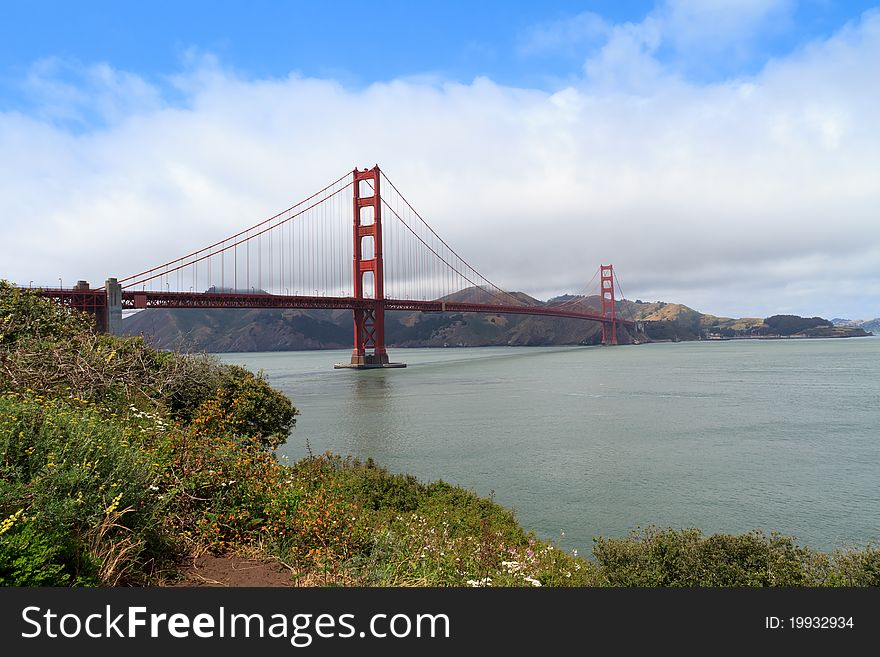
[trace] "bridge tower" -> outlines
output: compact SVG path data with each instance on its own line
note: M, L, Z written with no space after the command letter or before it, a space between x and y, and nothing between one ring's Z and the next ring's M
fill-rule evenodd
M615 303L613 265L600 265L601 316L607 321L602 321L602 344L607 345L618 345L617 341L615 315ZM610 316L610 322L606 319Z
M390 363L385 346L384 324L385 312L384 279L380 187L380 170L377 164L371 169L353 170L353 284L355 307L353 311L354 325L354 346L348 367L359 369L390 367L406 367L400 363Z

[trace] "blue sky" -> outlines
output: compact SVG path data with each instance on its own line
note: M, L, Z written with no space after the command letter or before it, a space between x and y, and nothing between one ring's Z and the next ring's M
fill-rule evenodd
M409 76L429 75L465 82L482 75L507 85L546 88L558 87L578 71L584 57L602 41L574 31L565 40L563 24L589 12L612 24L638 23L660 4L646 0L589 2L473 1L416 2L401 0L315 2L260 0L245 2L231 0L123 2L107 0L66 1L6 0L0 32L4 100L13 105L23 101L20 82L34 62L48 57L85 63L106 62L160 83L163 76L178 70L193 50L213 53L227 66L251 77L284 77L294 70L306 76L331 77L355 86ZM740 4L779 5L750 37L748 52L733 58L727 48L707 58L705 49L692 55L670 48L660 49L659 58L682 68L689 76L705 81L758 70L771 57L780 56L816 38L826 37L877 3L869 0L756 3L746 0ZM540 48L528 48L537 31L550 31L559 28L560 40Z
M294 70L310 76L341 78L352 85L427 73L464 81L483 75L516 85L541 83L548 71L567 76L567 64L562 60L549 67L518 54L519 43L533 26L545 21L573 17L587 7L615 21L640 19L651 6L649 2L616 3L452 2L285 2L258 0L251 2L159 2L127 3L121 12L119 2L8 2L1 34L4 44L0 66L8 74L22 76L34 61L48 56L90 61L111 61L116 67L156 76L176 70L190 48L214 53L225 63L253 77L284 76Z
M0 25L0 142L7 169L0 178L0 203L5 208L2 276L18 280L101 279L162 261L286 206L350 168L380 162L443 234L492 279L543 298L583 287L582 272L612 258L631 296L682 302L706 312L734 316L787 312L862 317L880 316L880 263L878 92L880 15L875 2L808 0L655 0L648 2L185 2L51 2L7 0ZM499 245L491 238L502 226L512 243Z

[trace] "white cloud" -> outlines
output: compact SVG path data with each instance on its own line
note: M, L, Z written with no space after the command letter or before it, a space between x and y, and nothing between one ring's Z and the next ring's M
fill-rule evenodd
M169 103L166 92L135 75L104 66L86 67L55 85L51 73L39 69L40 112L0 114L0 144L7 167L0 179L0 202L3 208L2 275L24 283L126 275L183 254L288 206L356 166L380 165L445 239L492 280L542 297L582 288L600 262L613 262L629 297L683 302L716 315L763 315L778 311L857 317L879 316L880 208L880 137L875 116L880 97L875 75L880 63L880 14L874 11L827 40L770 63L756 76L708 85L688 83L652 56L650 35L620 25L582 83L554 93L505 87L483 77L468 84L407 79L352 90L333 81L300 77L256 81L233 73L214 61L198 61L172 81L184 102ZM72 127L64 109L103 117L98 128Z
M584 71L593 84L612 85L638 91L648 83L656 85L667 82L670 76L661 74L663 69L681 76L701 78L723 76L760 58L762 40L769 36L779 36L792 28L795 0L663 0L640 21L611 25L592 12L584 12L573 17L537 24L528 31L519 48L521 55L536 55L548 53L581 54L586 60Z
M561 51L570 53L581 47L591 45L606 37L610 29L610 25L600 16L592 12L586 11L573 17L544 22L531 27L525 34L519 47L520 55L530 55Z
M155 111L162 103L158 90L136 75L114 69L106 63L85 66L55 58L48 58L35 62L24 82L24 89L38 104L40 117L49 120L82 124L91 123L96 118L103 122L111 123L138 113Z
M655 19L665 25L663 29L675 50L680 52L731 53L743 57L752 41L765 33L781 33L791 25L791 17L796 5L795 0L669 0L654 12Z

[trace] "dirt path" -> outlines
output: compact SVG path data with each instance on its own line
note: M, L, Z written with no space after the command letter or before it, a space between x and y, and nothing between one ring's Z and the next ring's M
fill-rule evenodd
M184 579L171 585L177 587L287 587L296 586L293 574L289 569L276 562L270 562L246 559L232 556L221 556L205 555L196 558L189 567L183 568Z

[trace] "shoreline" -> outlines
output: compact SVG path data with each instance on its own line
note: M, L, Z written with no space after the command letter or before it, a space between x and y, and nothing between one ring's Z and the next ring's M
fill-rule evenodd
M679 342L716 342L731 341L754 340L803 340L842 339L873 338L871 337L879 337L870 332L866 335L845 335L823 336L807 336L803 335L781 336L742 336L694 339L682 340L654 340L639 344Z
M643 341L639 341L613 346L640 346L654 344L713 342L759 340L771 341L776 340L826 340L869 338L876 338L880 336L872 333L865 335L813 336L752 336L717 338L683 339L678 340L662 339ZM401 349L424 350L432 349L441 350L527 348L554 348L563 349L581 347L602 347L602 344L569 344L514 345L510 344L486 345L411 346L403 346L391 344L386 345L387 349ZM246 351L206 351L197 353L218 354L299 353L308 353L338 351L350 351L349 347L328 347L309 349L273 349Z

